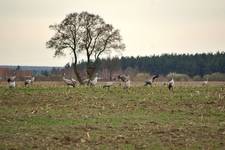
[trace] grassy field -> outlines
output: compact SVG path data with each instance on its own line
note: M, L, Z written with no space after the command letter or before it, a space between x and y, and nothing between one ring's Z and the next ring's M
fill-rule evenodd
M225 88L224 83L220 84L214 84L204 87L193 84L186 86L180 85L175 87L174 93L169 92L167 88L159 85L151 87L138 86L132 87L127 91L119 87L114 87L108 90L100 87L85 87L67 88L61 84L53 83L44 84L36 83L33 87L25 88L20 86L15 89L9 89L2 83L0 87L0 149L180 149L225 149Z

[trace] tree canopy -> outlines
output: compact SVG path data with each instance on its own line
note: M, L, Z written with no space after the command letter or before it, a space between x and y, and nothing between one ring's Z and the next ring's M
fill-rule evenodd
M66 16L66 17L60 24L50 25L50 29L54 30L55 34L46 44L47 48L51 48L55 50L55 56L65 55L65 50L69 50L74 57L74 71L80 83L82 83L82 80L80 76L77 68L78 58L80 53L86 54L87 61L87 65L86 67L88 78L92 78L93 74L94 74L97 62L102 54L110 52L113 50L118 51L125 49L125 45L122 41L122 39L118 29L114 29L112 25L105 23L103 19L98 15L91 14L87 12L83 12L79 13L72 13Z

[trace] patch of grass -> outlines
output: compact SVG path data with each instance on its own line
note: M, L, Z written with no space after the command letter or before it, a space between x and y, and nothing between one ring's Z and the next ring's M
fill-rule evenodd
M101 149L222 149L225 145L225 92L221 86L210 86L206 87L196 86L182 86L176 87L174 93L168 91L166 87L161 86L145 87L133 87L126 91L120 87L114 87L108 90L100 87L82 87L70 88L50 85L45 87L37 84L33 87L26 88L22 87L11 89L0 87L0 149L75 149L86 149L90 148Z

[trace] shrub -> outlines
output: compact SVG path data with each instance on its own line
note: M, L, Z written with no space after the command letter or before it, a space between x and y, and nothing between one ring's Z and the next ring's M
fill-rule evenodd
M189 81L190 79L190 77L189 76L185 74L175 73L170 73L167 75L168 76L166 77L171 79L173 75L174 80L179 81Z
M203 80L201 76L197 75L193 77L193 80L196 81L202 81Z
M217 73L208 74L203 76L203 78L205 81L208 77L208 80L213 81L225 81L225 74L223 73L215 72Z

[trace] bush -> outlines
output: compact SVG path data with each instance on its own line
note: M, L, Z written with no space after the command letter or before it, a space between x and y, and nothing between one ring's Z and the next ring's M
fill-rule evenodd
M223 73L215 72L217 73L208 74L204 76L203 75L204 80L207 80L207 77L209 81L225 81L225 74Z
M193 77L193 80L196 81L202 81L203 80L201 76L197 75Z
M173 73L169 73L167 76L167 78L170 78L171 80L172 76L174 80L179 81L189 81L190 79L190 77L189 76L185 74Z

